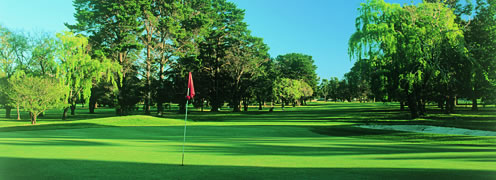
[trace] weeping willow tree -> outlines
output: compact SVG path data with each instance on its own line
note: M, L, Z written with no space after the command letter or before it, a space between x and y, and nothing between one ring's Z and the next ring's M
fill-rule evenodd
M90 55L90 49L87 38L81 35L75 35L71 32L57 33L57 38L59 39L58 56L61 62L57 73L63 81L61 82L69 87L67 100L70 105L71 111L71 115L75 115L76 100L88 101L90 97L93 84L99 82L105 76L107 81L113 82L116 87L116 80L115 82L114 72L120 72L120 65L105 58L97 59L93 59ZM64 109L63 115L63 119L65 119L69 107ZM118 76L122 76L120 73Z
M356 22L356 31L349 40L349 53L352 58L361 59L366 59L380 76L381 85L386 91L385 96L398 93L406 99L412 118L416 118L425 113L425 104L432 85L441 86L449 83L453 77L453 69L446 67L448 59L441 56L448 46L454 52L462 54L467 52L463 46L463 33L455 21L456 17L451 9L440 3L422 3L415 5L408 5L390 4L380 0L369 0L362 4ZM440 77L442 77L443 82L433 82ZM449 94L449 99L453 100L454 94Z

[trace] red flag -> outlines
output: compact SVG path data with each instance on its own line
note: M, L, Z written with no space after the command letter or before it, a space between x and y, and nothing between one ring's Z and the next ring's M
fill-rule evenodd
M189 100L193 98L195 96L195 92L193 83L192 74L193 73L189 72L189 76L188 85L189 93L186 98Z

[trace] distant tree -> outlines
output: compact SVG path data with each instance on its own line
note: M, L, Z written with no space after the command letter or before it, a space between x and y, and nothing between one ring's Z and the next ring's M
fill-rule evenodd
M89 101L88 99L89 105L89 113L93 114L94 112L95 114L95 109L99 107L100 106L115 107L115 94L113 91L117 88L111 84L113 83L104 81L100 81L100 82L94 84L92 88L91 89L91 95Z
M472 110L478 110L477 100L482 98L485 99L496 93L496 17L496 1L492 0L477 0L476 13L477 14L468 26L466 34L466 39L473 65L471 74L472 76L470 82L471 91L469 97L473 102Z
M12 91L10 85L9 85L7 76L2 72L0 72L0 105L1 105L6 109L5 116L6 118L10 118L12 107L13 102L11 98L9 98L8 93Z
M312 88L312 87L305 82L301 80L300 81L300 85L301 83L300 90L302 94L302 95L300 99L300 104L303 105L307 105L306 101L314 96L314 92Z
M324 78L319 86L318 91L319 96L323 98L327 102L329 94L329 89L330 87L329 80L325 79Z
M329 93L329 97L333 99L336 103L340 97L339 92L339 79L336 77L331 77L329 81L329 89L328 87Z
M163 114L163 103L171 100L177 94L164 93L171 92L172 85L170 80L165 76L172 71L166 72L171 68L173 63L175 68L179 68L179 71L193 71L194 77L198 75L200 59L197 58L200 50L199 44L203 41L204 37L208 34L208 29L212 23L211 14L212 2L208 0L182 1L183 0L162 1L154 1L155 6L152 11L158 22L155 32L155 46L152 55L156 60L156 79L155 99L159 115ZM196 103L201 103L200 99L206 100L208 92L201 89L209 86L199 86L198 93L194 101ZM195 61L182 61L180 58L192 59ZM201 76L194 79L198 80L205 77ZM179 64L183 62L191 63L193 64Z
M233 69L227 69L229 63L240 62L246 58L238 59L232 54L244 52L248 52L240 48L247 47L243 44L249 39L249 32L247 28L248 25L244 22L244 10L238 8L234 3L223 0L214 0L210 5L212 11L207 15L213 22L209 28L204 40L200 42L200 53L198 58L201 64L199 68L201 75L206 78L208 86L208 100L211 106L211 111L218 111L224 105L225 101L231 99L234 91L229 92L235 79L233 77L246 74L239 69L247 69L252 67L253 63L246 63L249 65ZM197 60L196 64L200 63ZM239 99L235 98L236 102ZM230 103L232 105L237 103ZM237 73L232 71L237 71Z
M274 85L273 84L274 89L273 91L276 98L281 101L281 107L284 108L285 104L292 103L294 107L296 105L296 101L300 99L303 95L302 91L301 90L301 81L287 78L283 78L275 80Z
M32 37L31 42L32 40L32 50L31 54L32 62L32 72L39 75L44 76L56 77L57 69L58 65L55 59L56 55L57 45L56 41L50 34L46 33L40 33L36 36Z
M36 124L37 119L38 115L47 110L53 108L61 108L66 106L67 90L68 87L62 84L53 78L47 77L40 77L24 75L20 75L19 77L9 79L9 83L12 88L12 93L9 94L16 97L11 97L18 104L22 107L27 111L31 113L31 124Z
M57 33L57 37L60 41L57 53L61 62L59 70L59 75L63 81L61 82L65 85L69 87L68 96L68 104L70 104L71 111L71 115L75 115L75 110L77 99L89 100L91 95L91 89L94 83L100 81L105 74L108 81L114 82L114 85L117 85L113 73L115 72L119 72L120 65L118 63L114 63L107 59L103 58L102 60L94 59L90 56L90 53L87 39L81 35L75 35L71 32ZM68 108L65 108L63 114L63 119L65 119Z
M30 42L30 40L26 34L22 32L13 32L11 31L7 33L8 35L5 40L7 41L8 45L9 46L6 46L12 54L14 58L13 57L13 62L15 65L15 70L20 70L29 73L31 72L32 62L32 45Z
M347 80L350 92L352 98L357 98L360 102L364 101L368 99L371 92L370 87L371 81L370 76L371 78L371 69L370 64L367 60L363 59L356 61L355 63L349 72L344 75L346 80Z
M276 69L275 68L273 59L269 59L269 60L262 63L262 67L261 74L255 78L255 84L253 88L254 93L256 97L257 101L259 105L259 110L262 110L265 102L273 102L274 99L272 89L273 91L273 84L277 77Z
M317 67L314 63L312 56L298 53L289 53L291 54L279 55L276 59L276 65L279 72L279 76L282 78L288 78L298 80L302 80L312 87L312 90L317 91L317 86L318 78L316 72Z
M11 42L11 37L12 33L7 29L0 26L0 104L5 108L6 112L5 117L10 119L10 114L12 107L12 100L6 94L11 91L7 80L14 74L16 66L14 62L15 60L15 55L16 51L13 48Z
M116 113L120 115L125 115L134 108L135 104L126 104L136 101L127 101L131 98L137 97L133 94L125 94L135 90L129 89L127 81L133 81L133 77L127 74L136 74L135 62L143 47L139 41L139 37L143 31L141 18L142 14L141 1L123 0L109 0L105 1L95 0L75 0L74 5L76 9L75 16L76 20L76 24L72 25L66 24L67 27L73 31L87 35L93 51L102 53L102 55L120 64L121 69L115 72L115 82L118 88Z
M262 74L263 69L262 64L269 59L268 48L261 38L258 38L248 35L244 37L236 37L240 39L232 42L225 58L226 64L224 72L231 81L230 86L231 97L234 112L240 112L240 103L243 98L245 108L247 112L247 102L250 97L250 93L254 87L256 78Z
M340 80L338 84L339 84L337 88L337 96L339 100L340 98L343 102L346 101L351 102L352 100L352 95L351 88L347 79L343 79L341 80Z
M387 85L381 87L399 87L403 97L406 97L412 118L416 118L425 113L425 105L430 95L429 87L433 84L436 77L445 76L449 79L455 78L451 74L456 73L454 69L443 68L442 64L450 60L441 58L443 47L450 47L455 52L461 54L465 51L463 47L463 32L455 21L456 17L451 9L440 3L421 3L417 5L408 5L390 4L380 0L369 0L360 7L360 14L357 18L357 30L350 39L349 46L350 55L359 59L366 58L371 60L373 65L382 71L387 71L389 66L398 67L393 69L398 81L398 86L387 86L388 79L394 78L393 74L378 77ZM451 92L445 95L449 104L454 106L455 93Z

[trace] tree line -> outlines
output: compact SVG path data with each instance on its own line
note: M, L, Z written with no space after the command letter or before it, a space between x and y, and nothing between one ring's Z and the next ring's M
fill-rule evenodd
M244 19L244 10L237 8L235 4L224 0L111 0L107 1L91 0L74 0L76 24L65 24L70 31L58 33L54 36L48 33L29 35L25 33L12 31L5 27L0 27L0 103L6 110L8 118L12 109L31 111L32 123L36 123L36 117L47 109L58 108L64 109L62 117L66 118L69 111L74 115L77 103L87 103L91 114L98 105L106 105L115 108L118 115L125 115L136 110L137 104L143 104L144 114L151 114L151 106L157 106L157 115L162 115L168 102L180 104L180 112L185 110L186 72L193 72L197 94L192 105L203 109L206 105L213 111L217 111L227 103L234 111L248 110L249 104L258 104L260 109L268 102L278 102L284 104L304 104L317 88L316 66L311 56L298 53L292 53L271 58L268 52L269 48L261 38L252 35Z
M349 40L349 55L357 60L352 68L340 82L337 78L326 79L319 85L319 94L323 97L335 99L347 99L356 98L361 100L374 99L380 101L399 101L402 109L407 105L413 119L426 114L425 105L429 102L437 103L439 107L448 113L454 112L456 98L472 99L472 110L478 110L478 99L487 104L496 103L496 0L477 0L475 5L470 2L463 4L456 0L448 1L428 0L416 5L403 5L386 3L382 0L367 0L359 10L359 15L356 19L356 31ZM473 18L462 18L474 14Z

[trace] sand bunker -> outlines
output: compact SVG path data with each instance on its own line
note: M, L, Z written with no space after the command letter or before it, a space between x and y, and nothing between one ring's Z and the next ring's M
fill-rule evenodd
M460 128L446 127L431 126L423 125L359 125L355 127L372 129L391 130L400 131L417 132L424 133L447 134L459 135L482 136L496 136L496 132L492 131L474 130Z

